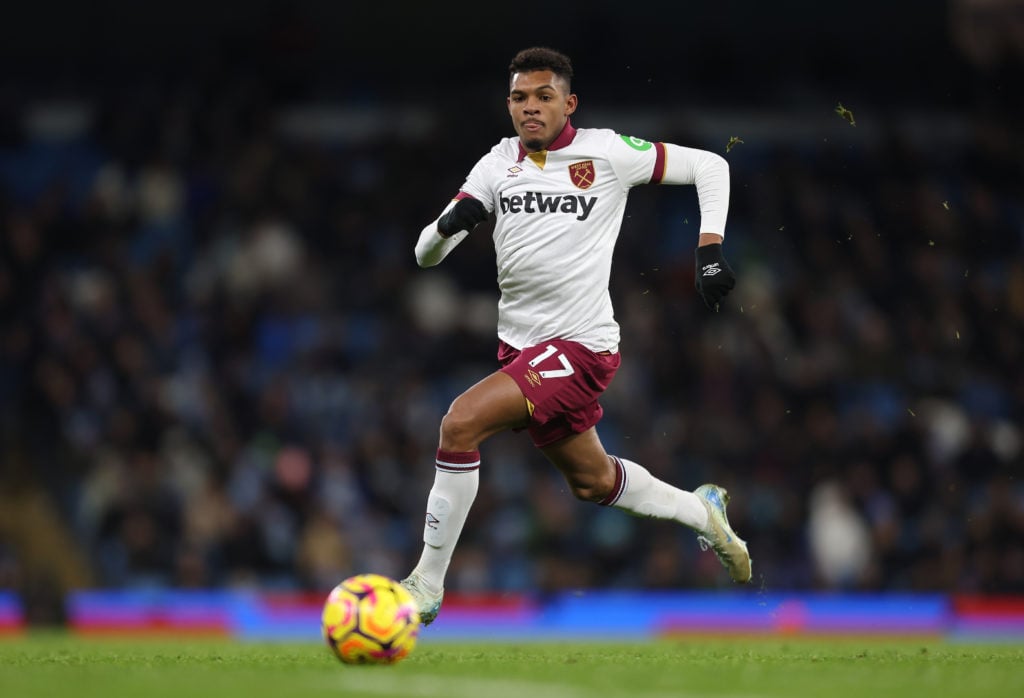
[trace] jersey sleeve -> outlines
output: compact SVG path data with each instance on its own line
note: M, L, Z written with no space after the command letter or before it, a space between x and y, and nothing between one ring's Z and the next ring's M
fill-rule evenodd
M665 161L665 147L663 143L656 143L635 137L613 133L609 146L609 160L618 177L627 188L648 183L660 183L664 175Z
M470 196L481 202L489 213L493 212L495 205L495 197L494 178L490 175L494 168L493 161L498 145L491 152L479 159L471 170L456 196L456 200Z
M461 231L447 238L440 235L437 226L439 220L461 199L471 197L480 201L489 213L493 212L495 198L493 186L487 174L491 169L490 160L496 149L476 162L457 194L447 204L438 216L421 231L414 249L418 264L422 267L436 266L469 235L467 231Z
M610 147L612 164L620 178L626 186L653 183L696 185L701 215L700 231L724 235L729 203L730 185L728 163L720 156L712 152L668 143L652 142L638 138L617 134Z
M700 233L709 232L724 236L729 204L730 190L730 176L728 162L718 154L704 150L684 147L673 144L662 144L664 151L664 160L661 183L670 184L692 184L696 187L701 215Z

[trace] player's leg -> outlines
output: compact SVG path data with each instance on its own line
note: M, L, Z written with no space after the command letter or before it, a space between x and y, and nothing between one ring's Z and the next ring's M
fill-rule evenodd
M442 420L440 430L440 448L451 451L467 451L474 450L489 437L506 430L525 426L529 417L527 403L519 387L513 379L499 371L488 376L457 397Z
M436 616L443 597L444 579L459 537L478 489L480 457L478 446L487 438L506 429L524 426L529 416L526 402L515 381L503 373L496 372L468 389L453 402L441 423L434 483L428 498L424 529L424 546L419 562L409 577L402 582L417 601L423 623L428 625Z
M748 582L751 577L751 565L746 543L731 529L726 516L727 495L724 489L716 485L702 485L695 493L682 490L654 477L645 467L626 459L607 454L599 439L595 427L540 448L546 457L562 472L574 495L580 499L618 508L637 516L677 521L697 531L702 541L710 545L736 582Z
M581 433L574 434L542 448L544 454L562 473L575 497L588 501L619 508L638 516L675 520L698 531L703 531L707 522L707 512L698 497L692 493L674 487L656 478L645 468L631 461L607 454L598 436L596 428L592 427Z

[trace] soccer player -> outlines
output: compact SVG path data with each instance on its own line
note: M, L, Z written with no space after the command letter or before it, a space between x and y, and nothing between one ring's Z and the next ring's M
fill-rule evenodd
M731 528L726 516L727 492L720 486L706 483L691 493L654 478L642 465L606 452L594 427L604 414L598 400L620 366L619 336L608 289L613 248L620 229L630 187L644 183L695 184L702 218L696 253L696 290L714 311L736 281L721 251L730 189L728 166L724 158L706 151L619 135L611 130L575 128L569 120L579 102L571 87L573 69L569 58L555 50L537 47L518 52L509 66L510 92L506 102L517 137L503 139L475 164L457 195L420 234L414 251L420 267L438 264L493 212L499 298L497 370L456 397L442 420L434 483L428 497L421 559L403 583L418 603L424 625L433 622L441 605L446 571L478 488L481 442L507 429L527 430L537 448L561 471L576 498L646 517L674 520L695 530L703 548L709 544L737 583L751 580L751 563L746 544Z

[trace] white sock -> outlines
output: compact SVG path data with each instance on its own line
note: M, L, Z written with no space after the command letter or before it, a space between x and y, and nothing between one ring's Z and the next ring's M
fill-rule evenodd
M419 574L429 592L440 593L444 587L444 579L456 545L478 490L480 457L479 451L463 452L451 452L438 449L437 454L435 480L428 499L424 530L424 545L421 557L412 574Z
M707 511L701 500L694 493L676 488L654 477L646 468L628 460L612 456L617 468L615 491L601 504L617 507L633 515L651 518L675 520L699 532L703 531L707 526Z

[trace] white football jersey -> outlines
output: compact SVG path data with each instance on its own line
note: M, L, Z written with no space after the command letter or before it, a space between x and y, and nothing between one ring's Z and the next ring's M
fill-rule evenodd
M493 236L496 253L497 278L500 291L498 337L515 348L525 348L556 337L577 342L594 351L617 351L620 336L608 290L613 251L624 214L629 191L634 185L661 182L666 168L666 151L677 157L709 153L652 142L620 135L609 129L574 129L569 123L547 151L526 154L517 137L503 139L472 168L457 198L472 196L497 216ZM445 248L427 264L436 263L464 237L460 235L443 241L436 239L436 227L423 233Z

